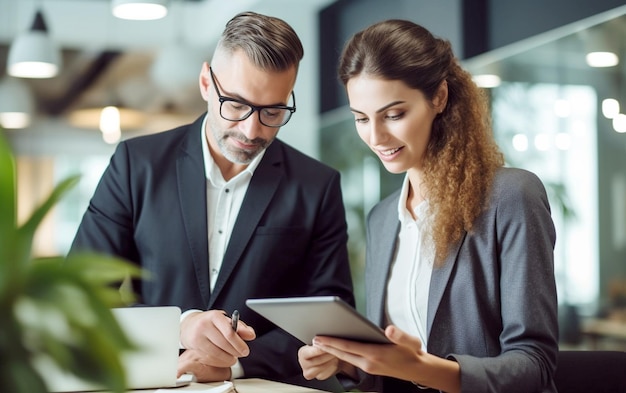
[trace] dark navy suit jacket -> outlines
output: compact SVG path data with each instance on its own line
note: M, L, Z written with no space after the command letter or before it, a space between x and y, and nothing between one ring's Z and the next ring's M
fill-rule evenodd
M151 279L133 283L142 305L174 305L183 309L221 309L231 312L238 308L242 320L254 327L258 337L250 343L251 355L240 359L247 377L259 377L307 385L297 361L297 349L303 344L246 307L247 298L322 295L337 295L354 305L347 251L347 228L338 172L299 152L277 139L267 149L252 178L234 226L214 290L209 285L206 185L201 143L202 116L193 123L165 132L130 139L119 144L96 190L77 232L71 251L92 250L120 256L151 272Z

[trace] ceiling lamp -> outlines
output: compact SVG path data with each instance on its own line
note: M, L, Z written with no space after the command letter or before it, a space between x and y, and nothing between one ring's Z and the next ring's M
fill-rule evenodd
M616 66L619 62L619 58L615 53L611 52L589 52L586 56L586 60L587 64L591 67L597 68L606 67L611 67Z
M18 79L9 77L5 77L0 83L0 125L7 129L18 129L25 128L30 124L31 116L34 106L32 94L28 86L22 81Z
M56 76L59 70L61 61L60 53L54 42L50 39L44 19L41 11L37 11L36 15L30 30L16 37L10 48L8 56L7 65L9 75L17 77L30 78L48 78Z
M115 106L107 106L102 109L100 116L99 127L103 135L103 140L108 143L111 144L117 143L121 137L121 117L119 109Z
M112 0L112 11L113 15L121 19L140 20L151 20L160 19L166 16L168 11L167 4L169 0Z
M495 88L501 85L501 79L498 75L492 74L482 74L473 76L473 79L477 86L481 88Z
M103 120L103 108L98 107L78 109L71 112L68 117L68 121L73 127L87 129L100 129L104 134L108 130L115 130L114 125L119 122L119 128L124 131L134 131L142 129L146 121L146 117L143 112L126 107L116 105L114 110L109 106L104 108L110 108L104 111L105 116Z

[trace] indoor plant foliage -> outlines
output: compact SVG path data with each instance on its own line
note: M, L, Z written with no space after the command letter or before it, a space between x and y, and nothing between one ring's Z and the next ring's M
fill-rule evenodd
M125 392L125 378L120 359L121 350L131 350L132 346L112 315L110 308L122 304L123 294L113 285L128 277L136 277L140 272L127 262L101 255L81 254L62 257L33 258L31 249L34 234L41 221L61 197L78 182L78 177L71 177L58 184L48 197L32 214L24 224L17 226L15 162L9 146L0 133L0 391L15 393L32 393L47 392L37 366L41 362L51 362L81 378L87 379L115 392Z

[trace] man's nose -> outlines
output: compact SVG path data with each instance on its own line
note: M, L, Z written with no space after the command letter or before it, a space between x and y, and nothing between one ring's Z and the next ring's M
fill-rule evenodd
M255 111L246 119L239 122L239 129L241 130L248 140L253 140L258 137L262 135L263 127L264 127L260 120L258 111Z

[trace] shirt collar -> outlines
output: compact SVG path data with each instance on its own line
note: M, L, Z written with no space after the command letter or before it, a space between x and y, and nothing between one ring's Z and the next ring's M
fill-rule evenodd
M398 202L398 218L401 224L406 224L404 223L415 221L406 206L406 202L407 202L410 184L408 173L406 173L402 185ZM426 218L428 210L429 205L427 200L423 200L419 205L415 207L414 212L415 216L423 218Z
M210 152L206 135L208 131L206 126L208 113L204 118L202 122L200 137L201 139L205 172L205 176L210 183L214 185L224 184L225 182L222 175L213 158ZM266 149L262 150L242 172L232 179L236 179L245 174L249 175L251 178L265 153Z

